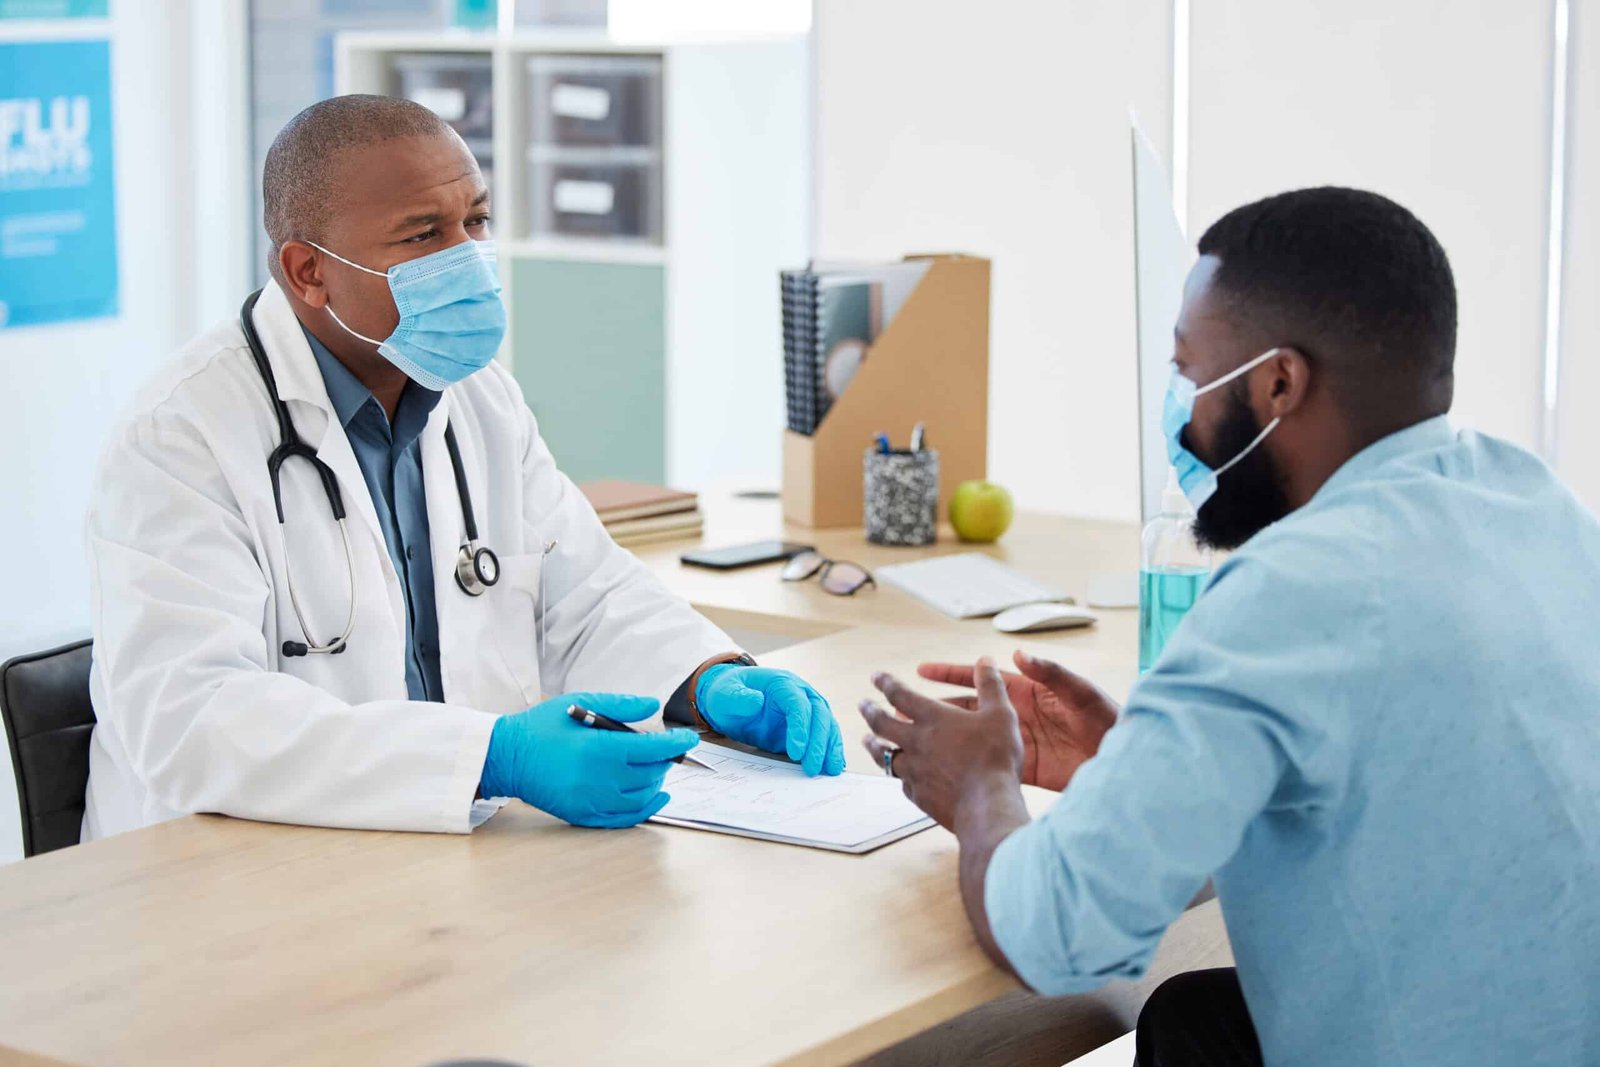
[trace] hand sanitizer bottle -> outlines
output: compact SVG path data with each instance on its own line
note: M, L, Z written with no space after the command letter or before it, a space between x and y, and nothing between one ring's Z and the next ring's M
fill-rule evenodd
M1179 623L1198 598L1212 570L1211 554L1196 544L1192 527L1194 514L1178 483L1175 470L1169 469L1168 482L1163 494L1161 512L1145 526L1142 537L1140 588L1140 624L1139 671L1142 675L1151 668Z

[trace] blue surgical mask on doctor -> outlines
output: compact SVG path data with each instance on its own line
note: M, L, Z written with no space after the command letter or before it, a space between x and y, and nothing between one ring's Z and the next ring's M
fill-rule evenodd
M392 333L381 341L361 334L348 327L329 304L328 311L338 325L354 336L369 343L413 381L437 392L491 363L503 339L507 318L501 299L494 241L468 240L379 272L347 259L314 242L306 242L347 266L387 279L400 318Z
M1181 435L1192 419L1195 399L1238 378L1279 353L1282 349L1275 347L1206 385L1198 386L1173 366L1165 399L1162 423L1169 459L1176 472L1180 487L1197 512L1216 492L1219 477L1246 457L1275 429L1281 420L1275 417L1241 452L1214 469L1185 447Z

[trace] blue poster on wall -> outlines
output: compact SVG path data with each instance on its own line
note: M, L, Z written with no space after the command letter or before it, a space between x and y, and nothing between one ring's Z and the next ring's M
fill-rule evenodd
M108 13L107 0L0 0L0 19L25 19L38 20L76 18L106 18Z
M0 328L115 315L118 309L118 290L109 45L107 41L0 42Z
M0 19L106 19L106 0L0 0Z

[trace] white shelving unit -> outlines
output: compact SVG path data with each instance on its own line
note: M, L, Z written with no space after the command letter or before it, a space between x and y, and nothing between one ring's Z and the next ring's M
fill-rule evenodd
M783 406L778 271L807 261L810 227L809 49L804 37L696 43L622 43L590 32L457 33L349 33L336 41L337 91L404 95L401 69L472 58L490 73L491 126L486 140L468 139L490 173L492 208L512 326L503 357L521 384L558 461L575 478L630 477L696 488L715 483L778 484ZM535 109L545 129L580 126L587 115L601 128L640 98L660 111L626 142L533 140ZM605 93L574 74L549 76L548 68L580 69L585 59L659 73L653 94ZM533 203L536 160L552 161L552 178L538 187L542 211ZM448 90L431 100L447 119L459 99ZM567 232L579 228L643 230L634 236ZM649 204L635 202L633 187L659 190ZM549 117L558 90L565 118ZM529 70L543 59L547 75L541 82ZM608 173L641 177L609 183ZM577 208L563 219L556 205ZM622 211L639 211L636 227ZM550 199L558 183L565 199Z

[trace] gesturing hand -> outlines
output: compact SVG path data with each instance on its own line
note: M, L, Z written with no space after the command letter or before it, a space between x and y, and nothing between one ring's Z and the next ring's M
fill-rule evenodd
M1021 674L1003 672L1000 676L1016 713L1023 744L1022 782L1057 791L1064 790L1078 767L1097 752L1101 739L1117 718L1117 706L1105 693L1086 680L1054 662L1031 657L1018 650L1013 659ZM917 670L924 679L976 689L974 667L948 663L924 663ZM970 711L979 707L978 695L947 698L947 702Z
M984 814L998 797L1021 809L1019 778L1023 751L1016 718L992 660L982 659L976 668L977 704L971 711L953 707L950 703L919 694L884 672L874 675L872 681L900 716L896 716L870 700L862 701L859 708L873 734L864 741L874 760L901 779L906 797L945 827L960 833L960 817Z
M983 657L965 675L977 691L968 708L918 694L884 672L874 675L873 683L900 715L896 715L867 699L859 707L873 733L865 742L873 758L901 780L908 799L956 835L960 845L960 880L963 902L980 944L995 962L1012 967L994 939L983 901L986 875L994 851L1007 836L1030 822L1018 781L1024 756L1017 715L994 660Z

